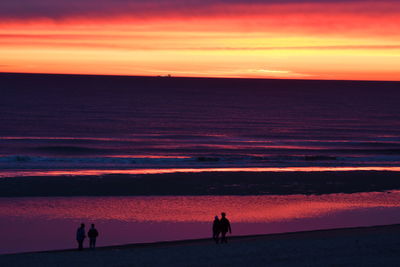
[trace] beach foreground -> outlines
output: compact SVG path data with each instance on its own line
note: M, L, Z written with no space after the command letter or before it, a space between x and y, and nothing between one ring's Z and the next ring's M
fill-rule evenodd
M70 250L6 255L0 256L0 265L5 266L229 266L328 266L336 266L340 265L347 266L397 266L400 259L399 249L400 225L395 225L339 229L267 235L232 237L229 244L223 245L216 245L209 239L191 240L145 244L137 244L99 248L93 251L88 250L80 252Z

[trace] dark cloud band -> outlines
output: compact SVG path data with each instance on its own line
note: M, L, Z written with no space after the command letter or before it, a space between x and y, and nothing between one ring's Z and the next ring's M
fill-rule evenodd
M388 2L400 4L398 0L385 0L381 1L377 0L184 0L186 1L178 0L0 0L0 18L18 19L43 18L59 19L76 16L82 16L86 17L97 16L105 16L130 15L139 17L168 15L193 16L206 16L213 7L244 5L248 6L255 5L266 5L309 4L346 3L365 3L366 6L372 3L379 3ZM219 12L224 12L220 8Z

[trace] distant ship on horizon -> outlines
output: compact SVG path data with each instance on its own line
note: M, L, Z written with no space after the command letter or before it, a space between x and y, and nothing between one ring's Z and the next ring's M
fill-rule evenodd
M173 76L170 74L166 74L168 75L160 75L156 77L166 78L170 78Z

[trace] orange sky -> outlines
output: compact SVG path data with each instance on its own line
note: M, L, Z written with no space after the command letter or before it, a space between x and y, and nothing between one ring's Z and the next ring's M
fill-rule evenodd
M250 5L243 1L215 1L219 4L207 4L190 7L185 6L184 10L148 8L141 10L122 7L108 14L106 7L104 12L84 10L80 13L63 12L62 6L55 16L51 15L22 12L9 16L0 13L0 72L61 73L133 75L155 75L229 77L379 80L400 80L400 3L396 1L321 1L325 3L299 1L286 1L284 5L273 1L254 1Z

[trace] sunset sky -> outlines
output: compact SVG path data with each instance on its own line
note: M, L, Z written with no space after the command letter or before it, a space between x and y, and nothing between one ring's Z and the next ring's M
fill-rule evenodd
M131 75L161 75L211 77L242 77L322 79L383 80L400 80L400 0L394 0L250 0L57 0L0 0L0 72L59 73Z

